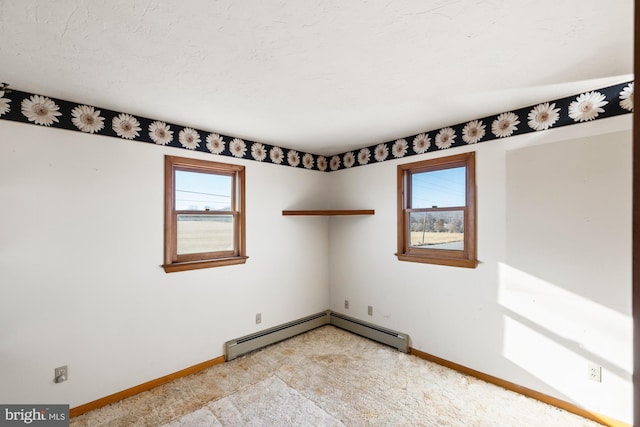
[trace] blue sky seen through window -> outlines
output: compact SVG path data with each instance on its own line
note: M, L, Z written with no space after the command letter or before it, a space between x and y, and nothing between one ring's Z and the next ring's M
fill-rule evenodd
M447 169L411 174L411 192L412 208L451 207L455 207L464 206L466 202L466 167L456 167Z
M175 171L175 194L176 210L230 210L231 204L232 178L229 176L205 173L182 171Z

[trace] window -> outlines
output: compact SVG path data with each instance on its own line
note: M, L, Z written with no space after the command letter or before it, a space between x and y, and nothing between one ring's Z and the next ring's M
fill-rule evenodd
M473 268L477 267L476 252L476 212L475 189L475 152L407 164L398 166L398 192L397 196L398 222L398 251L396 255L400 261L407 261Z
M166 272L171 272L245 263L247 258L245 247L245 179L243 166L176 157L165 156L165 262L163 266Z

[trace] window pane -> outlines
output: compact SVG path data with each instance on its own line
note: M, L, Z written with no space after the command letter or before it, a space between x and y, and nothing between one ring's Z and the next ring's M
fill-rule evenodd
M419 248L457 250L464 250L464 211L458 210L453 211L421 212L413 212L409 214L410 234L410 247Z
M232 210L231 203L232 180L231 176L205 173L191 172L175 170L175 210L200 210L204 211L223 210Z
M465 206L466 200L466 167L459 167L434 171L417 173L411 174L411 208L453 207Z
M177 215L177 254L180 255L209 252L233 250L233 231L234 227L232 215Z

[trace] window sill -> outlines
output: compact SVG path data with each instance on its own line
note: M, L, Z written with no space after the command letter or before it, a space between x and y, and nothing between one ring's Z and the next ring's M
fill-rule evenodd
M399 261L415 262L422 263L441 265L457 267L472 268L476 268L480 261L473 259L463 259L443 258L439 258L422 256L403 254L396 253L395 255L397 256Z
M166 273L192 270L225 266L232 265L244 264L249 257L245 256L241 256L237 257L221 258L218 259L188 262L180 262L162 265Z

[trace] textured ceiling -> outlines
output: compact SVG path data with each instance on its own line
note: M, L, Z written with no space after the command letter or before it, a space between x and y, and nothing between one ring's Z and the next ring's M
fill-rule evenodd
M568 95L629 79L633 69L633 0L464 0L328 1L313 0L184 0L180 1L140 0L0 0L0 79L18 89L258 141L319 154L332 154Z

